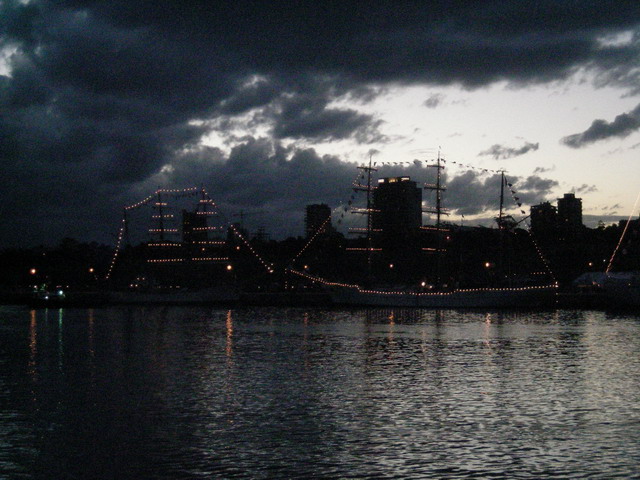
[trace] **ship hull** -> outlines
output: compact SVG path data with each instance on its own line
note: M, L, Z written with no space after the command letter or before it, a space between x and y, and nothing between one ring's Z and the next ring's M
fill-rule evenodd
M472 289L433 293L365 290L355 286L336 287L331 293L333 303L343 305L394 307L443 308L552 308L555 304L557 288L554 286L515 288Z
M186 305L230 303L238 301L241 297L235 288L213 288L191 291L156 291L146 292L132 291L110 292L110 303L121 304L163 304Z

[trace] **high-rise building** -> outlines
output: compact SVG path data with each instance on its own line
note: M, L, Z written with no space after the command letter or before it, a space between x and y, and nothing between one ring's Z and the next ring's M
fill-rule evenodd
M331 219L331 210L329 206L325 204L312 204L306 206L305 227L306 236L308 238L316 234L320 228L324 226L324 232L328 232L332 230Z
M373 215L373 227L385 230L406 231L419 229L422 224L422 191L410 177L390 177L379 179L377 187L373 193L373 207L375 211Z
M379 179L378 184L373 193L373 200L372 229L381 231L382 249L405 250L415 246L415 242L419 233L422 222L422 191L410 177L391 177Z
M574 193L565 193L563 197L558 199L558 227L560 234L566 238L574 237L583 232L584 228L582 221L582 201L580 198L576 198Z
M540 204L531 206L530 212L531 226L533 233L540 237L547 236L551 234L555 234L557 229L557 222L558 216L556 207L549 202L544 202Z

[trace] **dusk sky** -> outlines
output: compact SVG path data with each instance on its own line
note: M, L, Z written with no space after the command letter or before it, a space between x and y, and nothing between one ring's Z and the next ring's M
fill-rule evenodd
M496 215L498 181L494 170L505 169L528 214L529 206L573 192L582 199L586 225L609 223L631 215L640 187L640 1L623 1L315 2L21 1L0 0L0 160L2 167L0 247L58 243L64 237L114 244L123 207L145 197L158 188L205 186L224 214L260 212L246 218L250 229L263 224L274 238L303 234L304 206L324 202L337 209L348 202L357 165L372 156L378 165L407 162L381 168L380 175L408 175L423 183L432 172L422 162L436 157L439 147L447 163L446 205L452 209L451 221L472 224Z

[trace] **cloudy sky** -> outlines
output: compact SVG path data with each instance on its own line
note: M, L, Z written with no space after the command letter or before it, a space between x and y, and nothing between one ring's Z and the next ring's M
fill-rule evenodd
M305 204L323 202L337 209L348 202L357 165L373 154L382 175L407 174L419 181L427 181L431 170L423 166L440 151L447 160L447 200L454 221L472 222L495 215L497 180L493 171L504 168L526 206L574 192L583 199L585 222L610 221L631 214L640 184L640 1L622 1L352 2L68 1L0 1L0 134L2 247L58 242L64 236L113 244L123 207L145 197L159 187L174 188L204 185L227 216L246 211L248 226L265 225L274 238L302 234Z

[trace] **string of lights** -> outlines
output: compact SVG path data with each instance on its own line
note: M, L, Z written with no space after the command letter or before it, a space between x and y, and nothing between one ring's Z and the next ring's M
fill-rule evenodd
M368 294L402 296L415 296L419 297L424 296L451 296L459 293L474 292L518 292L523 291L546 290L550 288L557 288L557 284L537 286L517 287L490 287L482 288L460 289L442 292L425 292L413 290L380 290L364 289L357 285L353 284L347 284L336 282L332 282L320 277L312 275L292 269L288 269L291 273L311 281L319 283L327 286L351 288L356 290L361 293ZM425 287L421 283L420 287Z
M539 246L532 232L531 226L526 217L521 221L524 221L527 228L526 230L539 258L544 266L548 275L549 275L552 281L556 282L556 279L551 267L550 263L547 259L542 250ZM505 181L507 181L507 185L511 194L511 196L515 204L520 208L520 212L522 215L526 215L526 211L522 209L522 204L519 196L518 198L517 193L513 186L513 182L508 182L505 176Z
M121 222L121 226L119 231L115 250L106 275L105 280L109 280L115 265L117 257L118 257L121 245L122 239L124 235L125 227L126 223L126 219L123 215L123 218Z
M357 285L340 283L338 282L331 282L320 277L315 276L302 272L292 269L288 269L289 272L301 277L305 278L305 279L317 282L327 286L331 286L346 287L357 288Z
M197 193L198 187L191 187L183 189L158 189L152 194L140 201L130 205L124 207L124 210L131 210L145 205L152 201L153 199L157 198L158 194L170 194L176 197L191 195ZM166 205L166 202L157 202L160 204Z
M346 212L347 213L352 205L355 198L355 194L359 191L363 191L372 190L376 187L371 186L370 188L366 185L362 185L361 181L365 179L364 171L357 171L356 175L352 183L353 192L344 206L345 201L338 204L342 207L342 211L339 218L337 219L337 223L341 224L344 218ZM360 166L359 165L358 170L366 167Z
M324 221L318 228L314 234L303 247L293 259L292 262L295 262L302 254L313 242L319 235L325 231L325 227L331 220L331 216L328 216Z
M627 231L631 221L633 215L636 210L638 203L640 200L640 192L639 192L631 212L626 222L625 226L616 246L609 260L605 273L609 273L612 267L613 262L622 243Z
M274 273L274 271L271 264L269 264L263 260L259 254L255 250L251 245L245 238L237 229L234 224L230 224L230 227L235 235L241 240L244 244L252 253L269 273Z
M439 227L431 226L421 226L420 228L421 230L430 231L449 232L450 230L449 228L443 227L437 228Z
M422 165L422 164L426 165L433 161L431 160L423 160L415 159L411 161L403 161L395 162L397 161L389 162L391 161L374 162L374 165L377 165L378 163L383 166L399 166ZM489 169L454 161L448 161L442 158L439 160L443 163L449 163L457 166L462 168L466 168L470 169L484 173L492 173L496 174L501 173L501 170Z
M190 260L195 261L210 261L215 262L224 261L228 261L230 257L194 257Z

